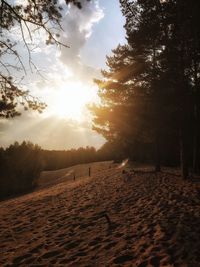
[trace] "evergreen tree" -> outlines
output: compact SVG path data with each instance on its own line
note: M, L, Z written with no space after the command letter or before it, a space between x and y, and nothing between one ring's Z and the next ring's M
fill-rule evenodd
M128 45L120 46L115 50L113 50L113 56L107 58L107 64L110 71L103 71L103 81L97 81L99 88L99 94L102 100L102 106L94 108L95 120L95 128L107 138L118 138L128 143L131 139L136 140L137 135L144 140L143 132L147 133L148 139L154 143L155 151L155 170L160 171L160 144L171 140L165 140L166 136L178 141L177 136L179 136L180 144L180 153L182 174L183 178L187 178L189 173L188 170L191 159L192 143L193 141L193 167L196 171L198 166L199 141L200 135L198 126L200 121L199 80L200 31L197 26L198 24L198 12L200 9L200 4L197 0L191 1L172 1L167 0L163 1L157 0L153 1L143 0L132 1L128 0L120 0L122 12L126 19L125 29L126 29Z
M129 4L122 0L122 10L127 19L126 25L128 45L120 46L113 51L113 56L107 58L107 64L109 68L109 72L103 71L104 81L96 81L100 87L99 94L103 102L103 107L95 109L96 116L95 123L100 125L100 132L106 137L114 136L119 138L119 140L133 145L136 140L147 140L155 143L155 168L158 172L160 169L159 141L161 124L161 117L160 102L157 100L159 96L159 90L158 90L160 74L160 67L158 63L158 59L160 55L161 46L157 37L160 29L157 25L156 20L151 18L155 12L153 4L151 7L152 13L145 14L136 2ZM144 20L140 21L139 17L152 19L152 29ZM102 126L103 122L105 127L102 132ZM95 124L95 129L99 130ZM150 28L152 32L150 35ZM150 10L148 5L148 10Z

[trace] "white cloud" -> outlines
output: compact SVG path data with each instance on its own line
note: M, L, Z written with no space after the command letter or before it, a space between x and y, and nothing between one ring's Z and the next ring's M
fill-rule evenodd
M61 49L60 60L73 71L74 75L78 77L83 80L92 80L95 76L99 76L99 70L93 68L82 63L80 55L82 49L86 43L88 39L92 33L92 29L95 23L97 23L102 19L104 15L103 10L99 6L98 1L91 1L83 0L82 3L82 9L78 9L72 5L65 15L63 19L62 26L64 30L61 36L61 42L68 44L70 47L69 49L63 48Z

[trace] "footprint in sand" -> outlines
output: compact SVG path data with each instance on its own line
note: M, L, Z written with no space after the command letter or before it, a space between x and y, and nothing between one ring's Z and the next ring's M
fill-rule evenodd
M94 239L89 243L89 246L93 246L96 245L102 241L102 238L100 237L98 237Z
M62 252L58 250L53 250L55 251L51 251L47 252L44 254L42 256L43 259L47 259L57 256Z
M113 263L118 264L122 264L128 262L128 261L132 261L134 258L134 256L127 254L125 255L119 256L113 260Z
M28 253L29 254L22 255L15 258L14 258L13 262L14 266L18 265L22 262L23 262L28 259L30 258L30 260L34 260L32 258L32 254Z
M149 263L155 267L159 267L160 265L160 257L155 257L157 256L153 257L149 260Z
M64 243L64 244L63 248L68 250L73 249L80 245L80 243L84 240L76 240L78 241L73 241L69 243L69 242Z
M115 245L118 243L114 241L112 242L111 242L108 244L104 246L104 249L108 250L115 246Z
M140 264L136 266L139 267L148 267L149 266L147 261L146 260L140 263L138 263Z
M30 253L36 253L41 249L42 249L44 245L42 244L39 245L35 247L31 250L30 249Z

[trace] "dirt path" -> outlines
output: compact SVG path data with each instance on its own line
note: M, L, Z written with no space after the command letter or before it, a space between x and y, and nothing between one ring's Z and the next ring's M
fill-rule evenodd
M199 185L181 181L179 177L164 173L158 175L154 173L138 172L128 176L113 168L100 172L92 177L69 183L65 183L18 198L0 203L0 252L0 266L92 266L137 266L141 267L150 266L182 266L196 267L200 266L200 204Z

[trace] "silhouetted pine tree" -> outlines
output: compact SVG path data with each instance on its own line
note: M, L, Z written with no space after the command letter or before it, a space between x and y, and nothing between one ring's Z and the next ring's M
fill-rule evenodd
M162 48L162 43L158 37L161 33L161 29L155 17L155 5L149 5L142 8L135 2L130 4L126 1L121 1L122 11L126 18L126 25L128 45L120 46L113 51L113 57L107 57L107 64L110 71L102 71L103 77L102 81L96 81L99 86L99 94L102 100L102 106L93 109L96 116L94 120L94 129L101 133L109 140L109 138L119 138L119 140L129 143L138 139L143 140L147 139L151 142L155 142L155 167L156 171L160 171L160 138L163 121L162 110L162 103L160 87L160 78L161 72L159 63L159 59ZM148 19L151 23L146 23Z
M180 153L182 174L183 178L187 178L189 165L192 159L191 154L193 154L193 169L197 172L199 163L200 129L200 100L199 91L200 66L199 62L200 58L200 31L198 27L198 16L200 8L200 3L196 0L193 1L169 0L162 1L158 0L153 1L143 0L132 1L128 0L120 0L122 12L126 19L125 29L126 29L128 44L113 50L113 56L107 58L108 71L102 71L103 77L102 81L96 81L99 86L99 94L102 100L101 106L92 108L95 115L94 124L94 128L101 133L109 140L117 139L121 142L130 143L130 140L136 140L138 135L142 140L144 131L151 142L154 140L155 153L155 170L160 171L160 144L164 137L169 136L175 136L179 135L180 145Z

